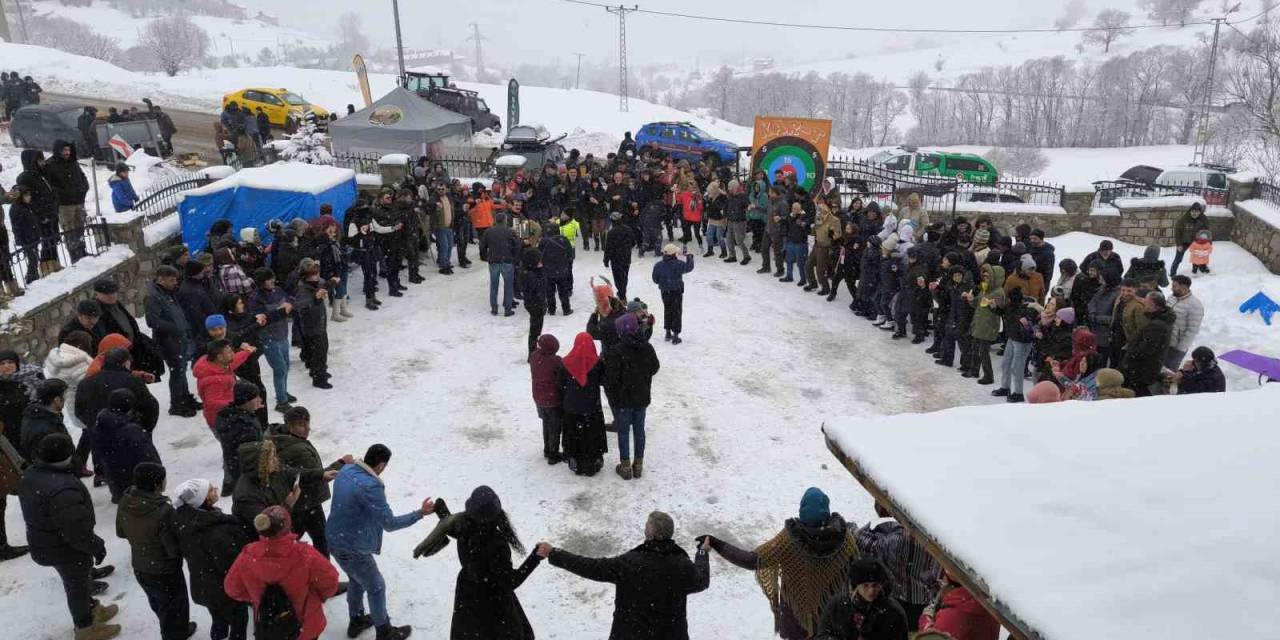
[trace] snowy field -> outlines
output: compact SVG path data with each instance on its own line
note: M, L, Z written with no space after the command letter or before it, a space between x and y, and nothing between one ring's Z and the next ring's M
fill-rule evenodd
M291 390L316 415L314 441L325 459L362 451L373 442L386 442L396 453L386 478L393 508L405 512L430 494L458 505L479 483L495 486L527 546L541 539L586 554L616 554L639 544L644 514L658 508L674 515L679 542L691 549L693 536L708 532L748 546L767 540L796 510L800 494L811 484L827 489L835 509L857 524L871 518L870 500L825 449L818 427L825 422L990 403L989 389L934 366L921 347L895 340L849 313L845 292L835 303L753 272L757 266L730 265L702 259L687 279L685 344L655 343L663 366L654 383L644 478L627 484L612 473L616 445L611 438L606 470L594 478L573 477L564 466L547 467L540 455L540 425L532 405L524 347L528 316L521 310L509 320L487 314L487 273L480 264L449 279L426 269L428 281L376 313L361 310L351 323L330 325L335 391L312 390L295 356ZM457 565L453 553L414 562L409 551L430 529L425 522L404 533L388 534L381 564L390 586L392 620L413 625L424 638L445 638ZM1280 329L1233 313L1241 293L1278 280L1235 246L1223 243L1215 253L1215 275L1197 278L1195 289L1207 306L1204 340L1216 349L1243 345L1275 356ZM569 639L606 636L613 590L544 566L521 588L521 597L539 637ZM751 574L714 559L712 587L691 601L692 637L770 638L770 615ZM41 615L9 620L15 637L38 639L64 637L65 615L55 574L23 560L0 565L0 612L47 601ZM190 477L220 478L219 446L202 422L164 417L155 435L173 485ZM106 599L121 602L127 635L153 628L153 618L128 569L128 545L114 537L115 510L103 490L94 490L99 532L109 543L109 559L120 568ZM548 317L545 330L567 345L585 325L590 304L585 285L589 276L605 272L599 252L583 252L575 265L575 314ZM653 258L633 262L631 296L640 296L660 318L661 300L649 277ZM1061 256L1083 257L1099 240L1083 233L1051 239ZM323 638L342 638L346 606L340 598L325 607L333 624ZM15 501L7 516L11 538L18 544L24 535ZM1251 389L1254 380L1227 367L1232 389ZM152 387L167 407L165 384ZM1126 259L1138 248L1117 244ZM207 629L204 610L196 609L196 619Z

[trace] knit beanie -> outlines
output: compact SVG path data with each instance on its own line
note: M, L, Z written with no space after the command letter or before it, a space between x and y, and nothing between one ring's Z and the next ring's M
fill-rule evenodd
M75 445L68 434L54 432L40 439L36 447L36 456L39 461L50 464L55 464L65 462L71 459L75 452Z
M634 313L626 313L615 321L615 329L620 337L629 336L634 334L638 331L639 325L638 319Z
M1061 401L1061 393L1057 385L1050 381L1046 380L1038 383L1026 394L1026 401L1031 404L1054 403Z
M124 388L119 388L111 391L108 396L108 407L109 409L126 413L133 410L136 405L136 399L134 394L130 389Z
M277 505L266 508L253 519L254 529L264 538L273 538L283 533L290 532L292 528L290 514L286 508Z
M152 492L158 491L163 484L166 476L165 468L159 463L147 461L139 463L133 468L133 483L135 487L143 491Z
M637 313L648 310L647 306L640 298L635 298L628 303L626 308L628 312Z
M867 558L855 558L850 562L848 576L849 580L849 584L854 586L867 583L885 583L887 577L883 567L879 561Z
M662 252L665 255L674 256L678 255L680 251L680 247L673 243L668 243L663 247Z
M197 260L192 260L187 262L184 268L184 273L187 278L194 278L199 276L205 269L205 265Z
M973 237L974 241L980 244L987 244L990 238L990 234L989 230L985 229L980 229L974 232Z
M63 380L55 378L40 380L36 387L36 398L38 402L46 404L56 398L64 395L68 389L68 385Z
M1056 318L1065 323L1074 325L1076 320L1076 316L1074 308L1070 307L1065 307L1056 311Z
M16 365L21 365L21 359L17 352L10 349L0 350L0 363L8 362L12 362Z
M180 484L173 493L171 501L175 509L185 505L195 508L201 507L206 500L211 487L210 481L202 479L191 479Z
M217 328L227 328L227 322L224 315L219 314L214 314L206 317L205 324L206 331Z
M494 490L487 486L483 485L476 488L465 503L465 510L467 514L480 522L491 522L498 519L502 513L502 506L499 498Z
M255 398L260 396L259 390L255 384L241 380L236 382L233 391L233 404L239 406L244 404Z
M804 494L801 500L799 511L799 519L802 523L810 525L822 525L830 516L828 496L821 490L815 487L810 487Z

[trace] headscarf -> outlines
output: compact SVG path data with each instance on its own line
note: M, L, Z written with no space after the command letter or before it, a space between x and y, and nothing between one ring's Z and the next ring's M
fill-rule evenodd
M599 360L595 343L591 335L585 332L581 332L576 335L572 350L563 359L564 367L577 382L581 386L586 387L589 373Z
M131 349L132 343L128 338L121 334L113 333L105 336L99 343L97 355L86 370L85 379L91 378L99 373L104 363L105 357L108 352L116 348Z
M1068 378L1075 379L1080 375L1080 364L1086 360L1088 356L1097 352L1097 338L1088 328L1079 327L1072 333L1072 353L1070 357L1062 367L1062 374Z

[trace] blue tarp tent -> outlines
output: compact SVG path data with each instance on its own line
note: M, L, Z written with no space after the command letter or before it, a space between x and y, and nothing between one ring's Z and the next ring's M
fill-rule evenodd
M245 169L207 186L187 192L178 205L183 241L191 251L203 250L207 242L206 235L213 223L220 218L230 219L236 232L247 227L257 228L265 243L269 241L265 228L268 221L276 217L286 223L295 218L312 219L318 217L321 204L331 204L336 218L341 222L346 211L355 202L357 190L354 171L335 167L286 162L258 168Z

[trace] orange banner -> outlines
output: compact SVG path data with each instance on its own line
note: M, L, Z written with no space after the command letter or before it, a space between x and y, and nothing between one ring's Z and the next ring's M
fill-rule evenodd
M811 193L822 185L831 141L832 121L828 120L764 116L757 116L755 120L752 153L753 170L764 171L769 181L774 182L778 176L793 177L798 185Z

